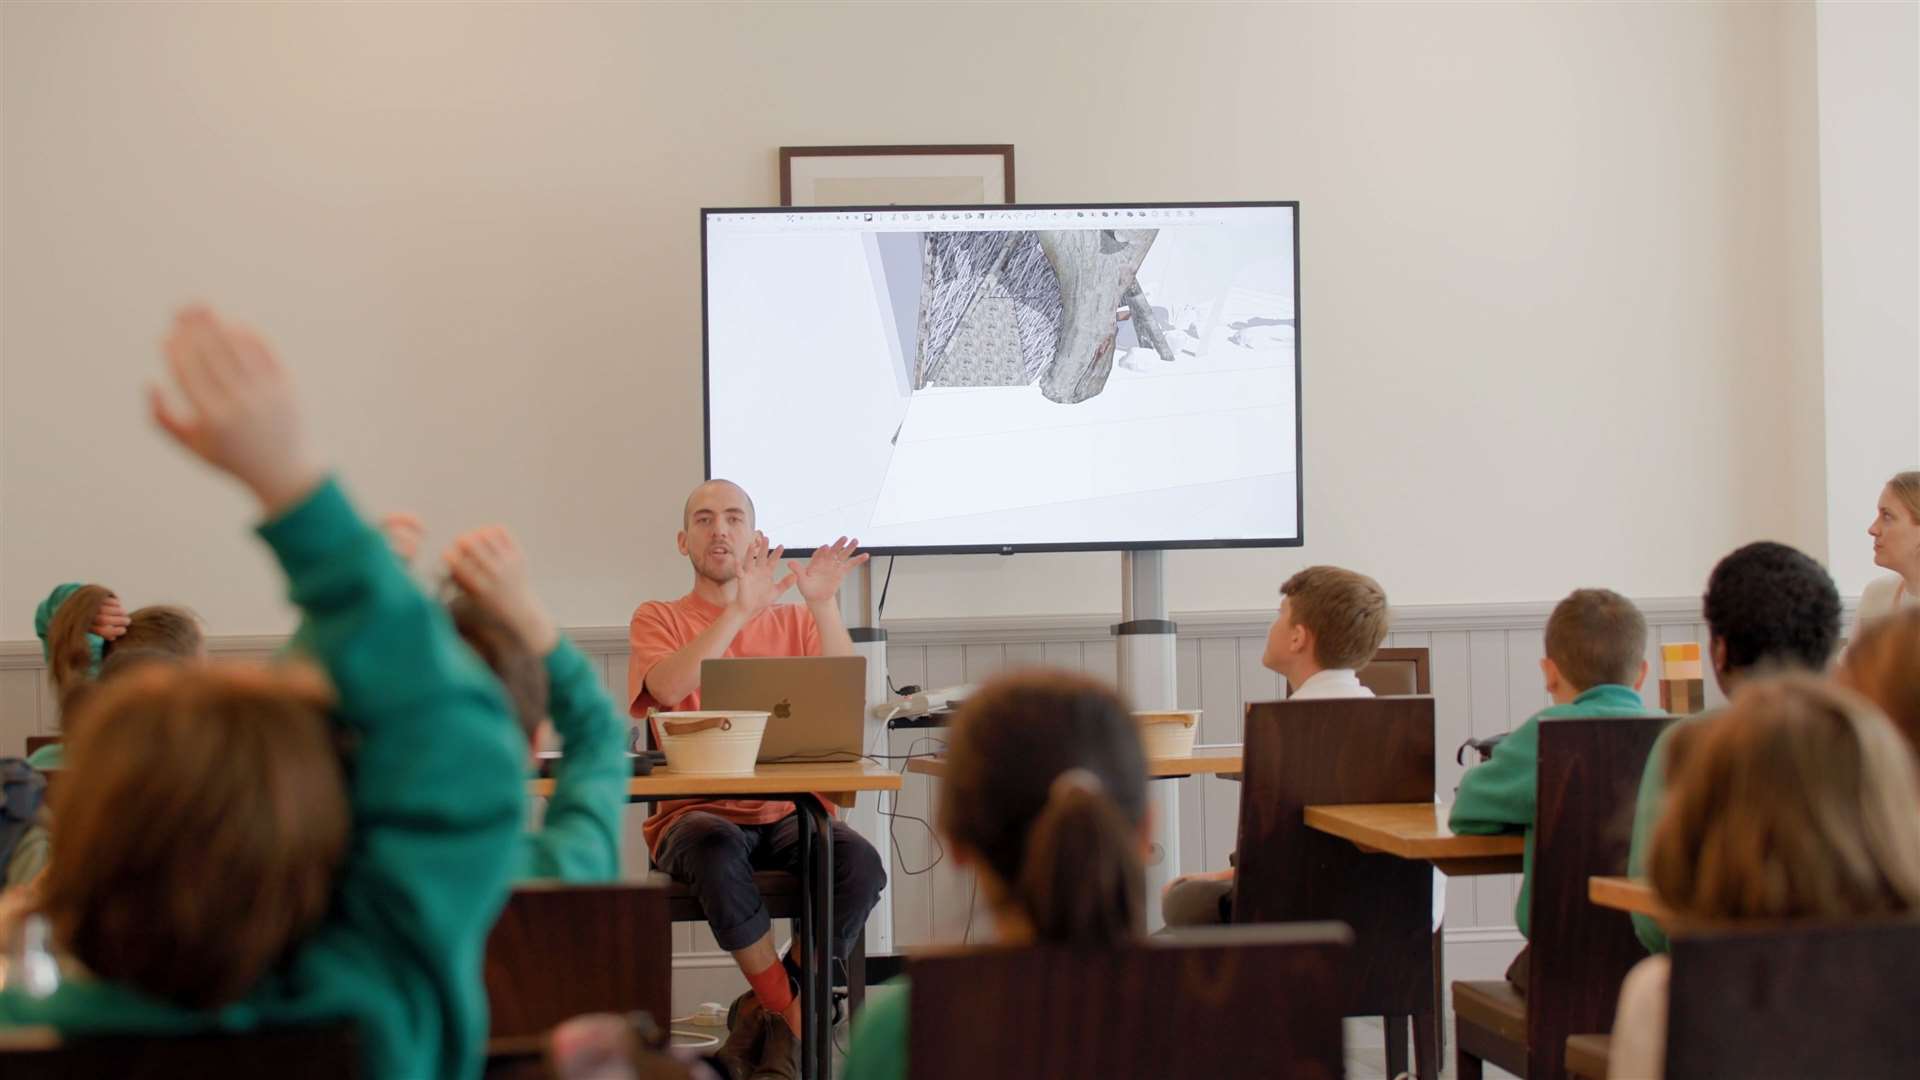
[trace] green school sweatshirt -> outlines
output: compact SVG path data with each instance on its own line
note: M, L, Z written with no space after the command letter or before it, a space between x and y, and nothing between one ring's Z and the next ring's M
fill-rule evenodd
M1460 783L1448 824L1456 834L1489 835L1520 829L1524 831L1523 880L1515 908L1516 925L1524 935L1530 935L1530 907L1537 795L1540 721L1561 718L1588 717L1621 717L1658 715L1658 711L1646 708L1636 690L1619 684L1605 684L1585 690L1570 703L1548 707L1527 720L1497 745L1490 759L1468 770Z
M386 1079L478 1076L488 1027L482 976L483 944L510 885L522 828L524 744L496 679L458 639L443 608L423 595L401 570L380 535L357 515L334 480L327 480L303 502L258 530L288 574L292 598L310 625L313 654L329 673L338 697L337 721L358 737L347 780L354 830L326 920L239 1002L211 1011L188 1010L114 983L71 977L51 996L36 1000L17 990L0 993L0 1026L51 1025L63 1031L172 1034L352 1020L359 1028L369 1075Z
M1661 811L1666 789L1666 758L1671 737L1685 725L1693 722L1694 718L1687 718L1667 726L1660 734L1649 753L1638 792L1628 862L1628 874L1632 877L1645 877L1652 832ZM1637 937L1650 953L1661 954L1669 951L1668 937L1657 920L1634 912L1631 917Z
M903 975L871 990L866 1004L856 1019L849 1047L840 1080L904 1080L908 1073L908 1035L910 1008L910 981Z
M615 710L585 657L563 637L545 659L549 682L548 713L561 739L564 755L555 765L553 790L540 829L525 836L516 875L520 879L557 879L581 883L611 881L618 877L621 822L631 768L625 752L626 721Z

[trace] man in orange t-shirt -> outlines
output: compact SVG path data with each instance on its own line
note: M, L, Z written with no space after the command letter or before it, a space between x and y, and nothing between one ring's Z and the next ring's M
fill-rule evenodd
M692 591L675 601L648 601L637 608L630 623L629 715L644 719L649 711L698 710L700 666L704 660L726 657L852 656L855 650L838 609L837 592L848 570L868 560L847 537L817 550L804 566L788 563L789 573L775 580L784 548L773 548L755 528L753 504L743 489L727 480L712 480L697 487L687 500L676 545L695 571ZM736 1003L732 1031L719 1056L741 1077L798 1076L800 1019L797 960L790 952L784 962L775 949L770 918L752 879L756 870L798 871L798 835L803 823L793 803L757 800L664 802L642 826L655 865L694 889L718 943L732 954L753 988ZM844 964L887 879L874 846L842 821L832 825L834 850L833 953ZM805 605L775 603L788 589L797 587Z

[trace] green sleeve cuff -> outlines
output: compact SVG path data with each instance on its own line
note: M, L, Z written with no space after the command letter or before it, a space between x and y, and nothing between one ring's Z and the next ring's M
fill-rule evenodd
M336 477L329 475L299 503L258 527L256 532L273 550L289 576L298 580L304 572L318 568L339 552L342 533L368 528L352 507Z
M562 635L544 660L550 687L556 687L573 684L575 680L592 677L590 666L585 656L569 639Z

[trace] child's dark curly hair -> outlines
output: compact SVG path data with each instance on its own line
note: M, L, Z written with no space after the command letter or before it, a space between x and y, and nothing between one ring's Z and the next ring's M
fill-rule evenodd
M1774 542L1756 542L1742 547L1723 558L1711 572L1704 600L1704 614L1712 636L1724 643L1726 670L1738 672L1760 665L1801 667L1817 671L1825 668L1840 634L1841 601L1831 577L1815 560L1792 547Z

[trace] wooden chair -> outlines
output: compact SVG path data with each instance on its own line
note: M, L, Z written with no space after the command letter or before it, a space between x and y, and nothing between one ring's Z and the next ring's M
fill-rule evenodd
M1351 936L1343 925L1325 923L1293 926L1205 928L1164 935L1117 949L989 948L910 960L909 1073L917 1080L977 1080L981 1077L1099 1077L1103 1080L1214 1080L1222 1076L1332 1078L1342 1075L1344 1053L1337 989Z
M1478 1080L1485 1060L1531 1080L1556 1080L1567 1075L1566 1053L1569 1036L1610 1031L1621 982L1632 965L1646 956L1625 913L1592 904L1587 895L1590 876L1624 874L1637 787L1651 746L1671 717L1556 719L1541 723L1530 921L1528 992L1523 999L1506 980L1453 983L1458 1080Z
M349 1024L253 1032L174 1036L62 1036L47 1027L0 1030L0 1074L11 1080L70 1080L77 1077L113 1077L117 1080L166 1080L186 1076L219 1080L268 1076L293 1080L340 1080L363 1075L360 1041Z
M1439 1044L1441 957L1432 923L1433 872L1429 863L1362 851L1349 842L1306 827L1303 807L1319 804L1432 802L1434 795L1434 700L1427 696L1368 699L1256 703L1248 706L1233 912L1235 924L1341 920L1353 927L1353 946L1336 979L1337 1003L1344 1015L1387 1017L1390 1074L1404 1069L1404 1017L1413 1020L1415 1061L1421 1077L1438 1077L1441 1063Z
M1871 1080L1912 1077L1920 1067L1920 1024L1915 1023L1915 972L1920 970L1920 920L1768 929L1691 932L1673 937L1666 1074L1671 1077L1720 1075L1748 1078L1841 1078Z
M1431 694L1430 650L1423 647L1383 648L1377 651L1371 661L1356 674L1359 681L1377 696L1398 696Z
M483 974L490 1005L492 1039L542 1035L563 1020L585 1013L647 1011L663 1026L671 1019L672 942L666 892L629 883L582 885L543 882L521 885L511 894L487 941Z

